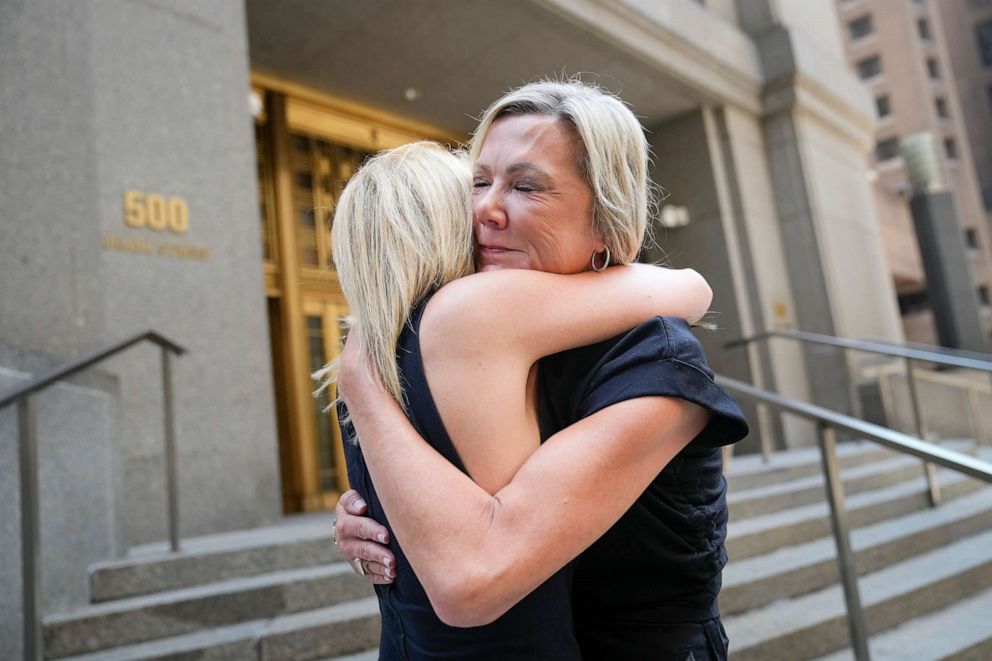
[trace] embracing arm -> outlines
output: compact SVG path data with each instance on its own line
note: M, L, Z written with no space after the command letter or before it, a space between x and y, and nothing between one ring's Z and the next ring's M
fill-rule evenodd
M375 484L387 486L378 492L399 540L414 540L403 547L441 620L455 626L476 626L494 620L597 539L625 512L658 473L705 425L706 411L683 400L659 397L639 398L615 404L553 436L535 452L505 487L491 496L422 441L399 408L358 370L348 377L347 391L342 391L361 439L363 453ZM410 475L431 475L431 480L412 480Z
M450 283L437 292L429 303L423 326L425 336L434 331L444 339L446 353L462 353L464 358L474 353L491 359L494 347L504 347L514 352L516 358L532 361L566 349L592 344L612 337L654 316L680 317L691 323L699 320L708 310L713 293L703 276L691 269L673 269L643 264L610 267L603 272L587 272L566 275L530 270L504 270L473 274Z
M638 264L570 275L562 275L530 270L507 270L474 274L444 286L428 303L418 330L424 367L434 400L459 456L473 481L492 494L507 485L530 455L541 445L534 412L521 416L528 375L534 375L536 362L546 355L607 340L656 315L676 315L691 319L705 313L712 294L704 279L693 270L676 270ZM478 392L488 393L488 402L479 401Z

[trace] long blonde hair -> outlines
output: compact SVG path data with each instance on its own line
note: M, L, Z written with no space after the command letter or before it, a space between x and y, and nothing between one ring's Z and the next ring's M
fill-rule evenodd
M359 330L373 375L405 410L406 406L396 361L396 344L414 306L436 289L473 271L471 188L471 171L465 159L432 142L417 142L383 152L368 160L351 178L338 201L332 227L332 253L341 287L350 307L349 328ZM325 390L336 378L337 360L311 375L323 381L315 396Z
M575 79L561 81L545 80L524 85L507 93L487 108L470 143L472 162L476 161L482 146L493 123L504 116L530 114L554 116L570 125L576 132L580 149L579 160L580 168L594 197L594 227L610 249L613 263L625 264L636 260L648 229L648 213L653 204L655 193L648 179L649 150L643 127L629 108L619 98L598 86Z

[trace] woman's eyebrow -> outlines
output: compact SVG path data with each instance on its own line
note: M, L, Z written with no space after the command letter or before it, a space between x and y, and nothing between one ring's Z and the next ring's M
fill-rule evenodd
M512 174L517 174L524 172L534 174L539 176L548 177L548 173L542 168L535 163L527 162L521 162L510 165L507 169L507 173Z

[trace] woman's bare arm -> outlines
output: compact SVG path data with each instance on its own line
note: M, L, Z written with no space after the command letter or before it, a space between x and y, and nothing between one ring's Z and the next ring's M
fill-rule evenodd
M491 494L504 487L541 443L535 411L527 397L528 378L539 358L567 349L599 342L622 333L656 314L696 319L707 310L712 294L704 279L692 270L675 270L639 264L609 268L605 272L562 275L530 270L509 270L483 273L463 278L441 289L427 304L419 329L423 363L430 389L449 435L471 479Z
M397 405L367 376L360 353L355 357L346 349L342 365L341 390L361 439L363 453L379 495L397 536L442 621L458 626L475 626L494 620L598 538L628 509L661 469L702 429L708 418L706 411L683 400L659 397L639 398L613 405L555 435L535 451L505 488L491 496L421 440ZM430 480L411 479L411 475L430 475ZM600 484L611 484L609 491L597 488Z
M654 316L673 316L695 322L708 311L713 292L703 277L692 269L673 269L643 264L610 267L604 271L565 275L529 270L505 270L474 274L449 283L431 299L424 321L443 333L451 350L491 357L494 346L483 337L487 331L496 330L502 346L511 345L516 354L533 362L540 358L566 349L587 345L610 338Z

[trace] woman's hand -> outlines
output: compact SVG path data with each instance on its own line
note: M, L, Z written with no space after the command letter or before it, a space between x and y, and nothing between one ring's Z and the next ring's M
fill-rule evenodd
M383 526L367 515L367 505L358 492L352 489L342 494L335 509L334 540L342 554L356 572L364 576L371 584L389 584L396 578L396 557L386 545L389 541L389 531ZM357 329L352 329L342 351L337 380L338 393L349 409L361 409L363 405L374 407L376 398L384 396L392 403L391 397L370 377L367 357L362 348L361 336Z
M372 519L363 515L367 512L367 505L356 490L350 490L342 494L335 509L334 540L343 555L355 571L365 576L371 584L391 584L395 578L396 564L394 554L384 545L389 543L389 534L387 529ZM355 559L360 559L360 569Z

